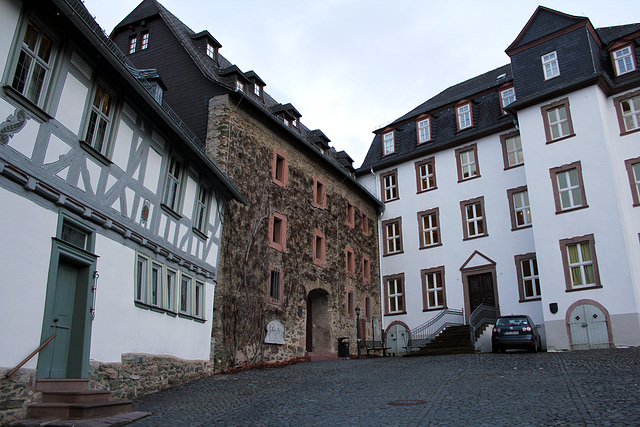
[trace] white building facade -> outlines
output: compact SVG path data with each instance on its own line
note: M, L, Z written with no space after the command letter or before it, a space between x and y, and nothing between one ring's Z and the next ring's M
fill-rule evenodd
M180 381L208 367L212 308L225 203L230 199L244 200L230 182L204 154L198 144L161 103L162 83L151 70L139 71L129 65L79 1L54 1L36 7L33 2L1 1L0 50L2 85L0 96L0 213L3 241L0 247L0 268L4 278L1 284L0 319L8 327L0 346L0 368L5 375L48 338L55 337L12 378L88 378L101 387L109 387L109 380L126 380L131 373L125 368L114 378L96 377L103 365L120 364L127 355L138 355L137 377L154 390L167 386L169 380L145 369L145 356L171 359L176 371L174 380ZM28 380L21 381L26 387L34 384Z
M637 68L639 24L595 30L587 18L575 17L540 7L508 50L512 63L451 87L377 132L358 177L386 203L380 230L385 321L388 338L407 341L415 329L447 310L461 310L464 323L480 304L495 306L501 314L527 314L542 327L541 332L548 350L559 350L640 345L638 261L640 222L638 206L640 140L638 124L640 73ZM399 353L406 345L395 344Z

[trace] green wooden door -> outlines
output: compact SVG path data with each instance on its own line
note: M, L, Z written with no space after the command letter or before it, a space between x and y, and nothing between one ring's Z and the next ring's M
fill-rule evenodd
M56 337L53 342L52 349L50 371L49 378L66 378L73 323L73 316L78 274L78 269L74 266L70 264L61 262L58 267L57 277L53 305L52 317L50 321L51 334L56 333Z

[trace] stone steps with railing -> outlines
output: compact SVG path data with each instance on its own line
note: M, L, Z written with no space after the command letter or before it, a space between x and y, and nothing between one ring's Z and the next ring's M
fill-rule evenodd
M457 325L453 326L449 326L445 329L437 336L433 338L430 342L422 346L418 349L410 352L407 356L443 355L444 354L463 354L474 353L475 349L470 337L470 329L468 325Z

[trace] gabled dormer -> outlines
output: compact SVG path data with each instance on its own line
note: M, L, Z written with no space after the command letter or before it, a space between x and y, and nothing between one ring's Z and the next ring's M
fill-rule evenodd
M212 60L217 64L218 62L218 52L222 45L206 30L205 30L190 36L196 48L202 53Z
M167 89L160 77L156 69L139 69L141 70L136 70L135 74L145 88L154 98L161 106L163 103L164 91L168 90Z
M338 163L347 169L350 173L354 173L353 163L353 159L343 150L335 153L335 158Z
M299 130L300 126L300 120L301 114L295 109L291 103L285 104L276 104L269 108L270 111L284 122L284 124L293 129Z
M539 6L515 40L505 51L511 58L515 90L520 101L532 96L542 94L583 82L604 71L604 67L600 58L604 45L588 18L565 14L545 7Z
M309 132L306 137L307 141L312 144L319 148L324 152L329 149L330 140L321 130L317 129Z
M224 82L230 87L238 91L244 92L248 92L250 84L250 82L245 75L235 64L231 66L223 69L218 72L218 75L222 77Z
M247 91L253 93L257 97L261 99L263 98L264 88L267 84L252 70L244 73L245 78L249 81L250 85L250 90Z

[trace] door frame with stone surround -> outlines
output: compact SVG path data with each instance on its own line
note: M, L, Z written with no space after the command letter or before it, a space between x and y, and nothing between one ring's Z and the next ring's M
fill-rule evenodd
M470 296L469 283L469 277L487 274L491 274L493 297L495 307L499 308L499 297L497 285L496 262L492 260L485 255L476 250L471 255L465 262L460 269L463 286L464 298L464 305L465 323L467 323L472 312L472 304Z
M573 303L566 311L566 320L567 334L569 341L572 350L583 350L590 349L609 348L613 346L610 316L607 310L599 303L595 301L587 299L583 299ZM585 314L590 315L583 319L579 317Z
M329 292L321 288L317 288L310 291L307 296L307 320L306 337L305 339L307 352L332 352L334 348L332 345L331 328L331 314L329 308Z

